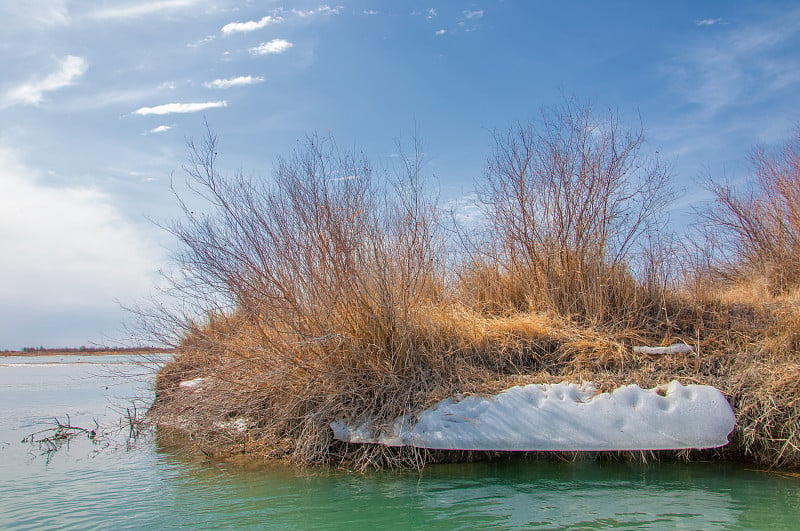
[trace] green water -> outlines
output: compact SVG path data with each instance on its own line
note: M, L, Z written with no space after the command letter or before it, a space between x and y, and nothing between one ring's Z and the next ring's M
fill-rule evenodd
M72 424L113 426L132 399L148 400L152 370L124 357L107 358L51 359L0 359L0 529L78 528L107 529L132 528L409 529L800 529L800 478L755 470L742 465L711 463L672 464L576 463L519 460L477 464L428 466L421 474L390 472L359 475L329 469L298 469L279 464L214 462L151 436L128 445L125 429L96 444L82 437L48 456L36 446L19 442L26 434L52 425L52 417L69 413Z

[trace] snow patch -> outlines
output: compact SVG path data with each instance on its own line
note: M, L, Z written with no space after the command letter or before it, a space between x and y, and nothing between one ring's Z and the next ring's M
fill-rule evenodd
M191 380L182 381L178 384L180 388L195 388L199 386L204 382L205 378L203 377L199 377Z
M378 433L369 422L359 425L336 422L330 424L336 439L353 443L376 443L391 446L411 446L430 449L508 451L605 451L628 450L669 450L718 447L726 444L735 424L734 413L724 396L714 387L697 385L682 386L677 380L665 386L644 390L636 385L623 386L610 393L599 393L593 384L565 384L516 386L491 397L469 396L461 400L446 399L418 415L416 422L409 416L399 417L388 430Z
M250 419L246 417L238 417L229 421L221 422L215 422L214 425L216 428L225 430L231 432L241 433L245 433L249 427L252 423Z

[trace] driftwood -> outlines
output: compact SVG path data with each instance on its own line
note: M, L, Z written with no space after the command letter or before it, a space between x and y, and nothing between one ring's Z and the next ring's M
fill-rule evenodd
M58 450L65 444L76 437L85 436L92 441L96 441L98 435L99 425L95 419L95 429L86 428L72 425L68 414L66 416L66 422L62 422L58 418L54 418L55 426L35 432L23 438L22 443L38 444L40 449L45 453L49 454Z

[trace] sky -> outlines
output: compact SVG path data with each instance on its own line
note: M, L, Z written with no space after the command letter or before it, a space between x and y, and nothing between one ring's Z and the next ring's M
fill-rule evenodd
M187 139L202 137L204 119L218 137L221 167L268 179L277 156L287 156L309 134L333 135L338 145L361 150L376 161L390 161L398 142L416 131L425 146L426 171L435 176L444 204L468 205L492 145L492 132L534 119L542 106L555 105L568 95L618 112L631 123L644 122L649 148L672 166L676 188L683 192L673 208L677 223L690 223L690 210L707 198L696 182L709 175L747 182L747 155L756 145L777 146L800 122L800 6L796 2L688 1L477 1L305 2L186 0L132 1L0 0L0 174L0 349L119 344L132 317L122 308L147 299L161 283L177 243L160 227L180 215L169 182L182 179Z

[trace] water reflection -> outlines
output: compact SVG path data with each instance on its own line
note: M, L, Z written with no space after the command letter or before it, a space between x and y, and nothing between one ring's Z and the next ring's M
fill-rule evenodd
M795 529L800 505L800 480L731 464L709 463L675 464L645 464L509 460L499 462L430 466L421 473L376 472L360 475L320 468L302 469L279 463L261 463L250 460L221 462L210 460L163 433L128 450L124 446L96 451L89 441L79 441L47 463L19 442L30 430L55 415L69 413L82 419L113 418L112 401L149 392L149 380L119 376L120 365L105 373L95 367L68 363L62 367L6 367L0 358L0 500L0 528L224 528L338 529L342 528L467 529L585 529L608 528L645 529Z
M602 465L587 463L554 465L539 462L525 467L502 467L488 470L479 477L461 479L439 489L434 488L429 499L442 513L474 519L477 515L486 522L506 528L543 528L571 529L583 527L660 528L703 529L726 528L738 521L740 509L729 491L721 491L686 479L685 469L669 465L652 468L642 465L631 467L621 464Z
M282 464L247 464L216 462L165 452L186 474L175 494L179 507L199 497L205 517L224 525L258 526L270 523L291 528L327 528L392 526L401 528L592 529L601 528L652 529L795 529L800 503L797 478L782 477L732 464L698 463L625 464L621 463L524 461L430 466L421 474L391 472L356 475L321 469L300 470Z

